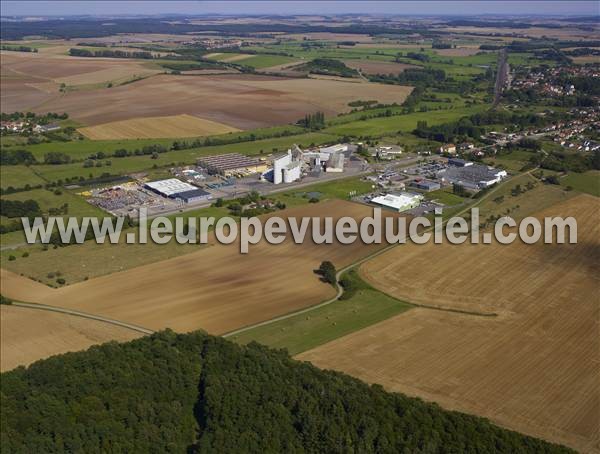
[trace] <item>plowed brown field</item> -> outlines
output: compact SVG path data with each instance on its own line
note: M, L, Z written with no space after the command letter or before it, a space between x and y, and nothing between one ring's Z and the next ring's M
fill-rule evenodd
M361 269L363 276L377 288L406 301L462 310L499 313L498 317L485 317L419 308L319 347L299 356L321 367L340 370L370 382L380 383L388 388L437 402L445 407L484 416L503 426L568 445L585 452L600 452L599 422L600 418L600 279L600 244L599 227L600 199L582 195L544 210L538 216L575 216L578 222L578 244L574 245L488 245L400 246L365 263Z
M309 112L323 111L328 116L351 110L348 102L363 99L375 99L383 103L402 103L411 91L409 87L371 83L355 84L343 81L288 78L253 75L233 75L208 75L200 77L186 77L170 75L159 75L134 83L111 88L105 88L67 93L63 96L45 103L40 111L68 112L72 118L88 125L92 125L141 117L151 117L184 114L189 114L242 129L270 126L295 122Z

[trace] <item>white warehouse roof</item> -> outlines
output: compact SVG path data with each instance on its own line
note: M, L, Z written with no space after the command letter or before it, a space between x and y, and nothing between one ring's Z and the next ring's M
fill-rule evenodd
M175 178L170 179L162 180L151 182L146 183L145 186L167 196L187 191L196 190L197 188L191 184L187 183Z
M395 209L396 210L401 211L418 206L423 197L418 194L402 193L399 195L387 194L387 195L376 197L371 200L371 202L376 204Z

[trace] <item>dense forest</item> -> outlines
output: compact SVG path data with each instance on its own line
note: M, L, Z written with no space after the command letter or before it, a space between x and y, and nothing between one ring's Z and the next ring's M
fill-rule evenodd
M166 331L127 343L109 343L81 352L57 356L1 374L1 452L276 452L474 452L569 452L565 448L494 426L485 419L449 411L417 399L386 392L379 386L370 386L343 374L327 371L290 359L287 353L252 344L245 347L202 333L181 334Z

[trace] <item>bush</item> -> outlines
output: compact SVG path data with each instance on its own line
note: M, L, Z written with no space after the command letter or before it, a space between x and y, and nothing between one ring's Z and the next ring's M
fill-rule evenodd
M56 282L60 285L64 285L66 282L67 281L63 278L60 278L56 279Z
M13 255L9 255L8 260L11 261L15 261L16 259L17 258Z

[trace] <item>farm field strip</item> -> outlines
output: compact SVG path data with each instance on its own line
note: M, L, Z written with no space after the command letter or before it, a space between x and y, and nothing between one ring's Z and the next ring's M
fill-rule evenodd
M94 140L106 140L158 138L182 138L215 135L240 131L227 125L185 114L171 116L143 118L126 120L102 124L88 127L80 128L79 132L88 138Z

